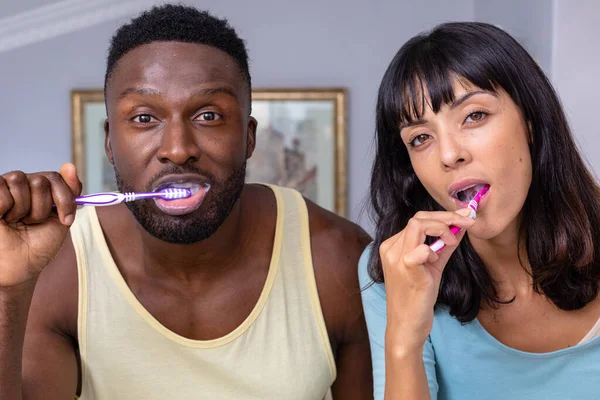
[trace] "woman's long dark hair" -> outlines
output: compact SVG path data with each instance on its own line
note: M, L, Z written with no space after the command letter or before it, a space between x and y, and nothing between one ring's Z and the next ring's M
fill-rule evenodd
M382 242L402 230L416 212L442 210L421 184L412 168L408 153L400 136L400 124L420 118L427 102L437 114L442 105L454 101L452 82L455 77L466 80L484 90L492 92L503 89L520 109L530 131L533 172L532 181L523 211L521 227L535 290L545 295L559 308L565 310L579 310L596 297L600 275L600 246L596 246L600 238L600 192L596 181L585 165L574 142L560 102L549 81L531 56L507 33L488 23L443 23L429 33L414 37L400 49L385 72L379 91L376 113L376 154L373 167L370 192L376 225L375 240L370 259L370 275L378 283L384 279L378 249ZM498 298L494 282L466 236L449 261L442 278L437 304L446 306L452 315L462 322L471 321L476 317L483 303L493 307L503 300Z

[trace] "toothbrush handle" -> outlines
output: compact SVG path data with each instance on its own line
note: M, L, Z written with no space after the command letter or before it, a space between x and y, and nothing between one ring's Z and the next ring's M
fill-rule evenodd
M87 195L80 196L76 198L76 204L80 205L109 206L121 203L126 200L126 195L121 193L109 193L99 193Z
M446 245L441 238L436 241L430 245L430 247L435 253L439 253ZM455 235L462 230L461 229L461 228L455 226L451 226L450 229L451 233Z

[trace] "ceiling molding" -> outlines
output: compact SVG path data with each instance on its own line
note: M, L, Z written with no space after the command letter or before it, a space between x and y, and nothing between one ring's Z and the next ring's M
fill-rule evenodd
M12 50L48 39L85 29L101 23L133 15L158 2L153 0L62 0L55 3L0 19L0 53Z

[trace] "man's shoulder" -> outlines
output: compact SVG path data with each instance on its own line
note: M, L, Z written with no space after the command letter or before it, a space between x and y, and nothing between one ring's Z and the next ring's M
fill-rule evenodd
M309 200L306 201L309 217L310 237L314 271L323 301L331 300L336 304L344 298L353 297L360 292L358 283L357 268L361 256L364 250L373 239L358 225L346 219L317 205Z
M331 342L332 348L336 352L342 342L357 340L363 340L366 336L366 327L364 323L357 268L361 255L371 240L370 236L358 225L315 204L309 200L306 200L309 218L313 266L320 300Z
M308 210L311 240L326 244L331 251L343 256L343 253L350 253L358 257L372 240L369 234L357 224L341 216L323 208L308 199L305 199Z

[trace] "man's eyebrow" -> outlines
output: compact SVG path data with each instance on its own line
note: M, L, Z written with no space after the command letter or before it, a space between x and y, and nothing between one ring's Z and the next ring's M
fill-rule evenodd
M229 87L225 86L220 86L218 87L214 87L201 89L197 91L192 94L193 97L209 96L215 94L225 94L234 98L237 99L237 95L233 89ZM146 88L140 88L132 87L124 90L119 94L118 101L130 95L153 96L160 96L163 94L159 91L154 89Z
M228 95L237 99L237 95L235 91L231 88L226 86L220 86L218 87L208 88L199 90L193 94L195 95L193 96L209 96L215 94L224 94Z
M119 100L120 100L132 94L135 94L145 96L159 96L161 95L160 91L148 88L140 88L132 87L124 90L119 94L118 99Z

